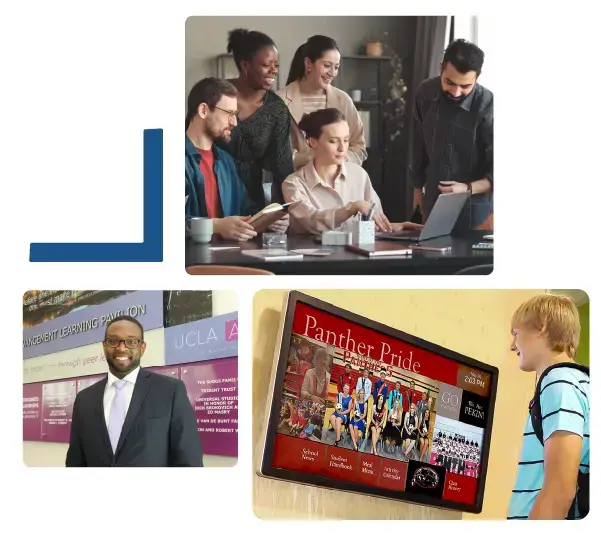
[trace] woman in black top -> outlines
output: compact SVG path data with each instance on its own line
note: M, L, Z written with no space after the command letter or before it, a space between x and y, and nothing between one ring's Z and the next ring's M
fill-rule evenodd
M227 51L233 53L234 60L239 71L239 78L229 80L237 89L238 110L237 125L232 131L229 143L218 143L234 157L239 176L246 188L251 201L261 208L265 207L265 198L263 188L263 169L272 173L272 202L283 202L281 185L285 178L294 172L290 142L290 114L283 100L272 91L278 71L278 52L272 39L261 32L237 29L230 32Z

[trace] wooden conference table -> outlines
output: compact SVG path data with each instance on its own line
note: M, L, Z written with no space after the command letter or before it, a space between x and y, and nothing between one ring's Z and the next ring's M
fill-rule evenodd
M323 247L333 249L334 253L328 256L304 256L303 260L269 261L241 254L242 249L262 249L261 236L242 244L217 239L208 244L197 244L186 238L186 267L206 265L230 265L260 268L277 274L288 275L442 275L456 274L460 270L470 267L482 265L489 265L493 263L493 250L472 250L472 244L482 241L483 236L491 233L490 230L470 230L447 237L423 242L425 246L431 243L450 244L451 250L447 252L425 251L414 251L410 257L384 257L370 258L348 251L343 247ZM312 249L323 248L311 235L287 235L287 249ZM211 248L238 244L241 248L218 250L211 250Z

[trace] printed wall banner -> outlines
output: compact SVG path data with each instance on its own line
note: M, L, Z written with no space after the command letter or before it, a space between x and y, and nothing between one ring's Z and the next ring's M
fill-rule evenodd
M46 383L42 384L42 409L41 440L44 441L69 443L74 400L76 395L76 381L72 379L71 380Z
M41 436L41 423L42 401L42 384L36 383L37 384L23 385L23 440L40 440Z
M102 343L98 342L93 344L42 356L27 359L23 361L23 383L29 383L47 381L107 373L108 369L104 356ZM142 366L149 366L164 365L164 329L161 328L145 332L146 350L141 362Z
M147 370L161 375L179 379L180 377L180 368L177 366L162 366L158 367L148 367Z
M86 377L77 379L77 393L87 388L104 379L107 375L93 375L95 376Z
M88 306L99 304L123 295L131 291L80 290L79 290L32 290L23 294L23 327L31 327Z
M191 323L165 328L165 359L167 365L186 363L223 358L237 356L238 344L237 312L230 313Z
M163 327L163 291L136 291L98 305L92 306L46 322L37 326L24 329L23 336L23 358L27 359L99 342L103 339L106 326L111 320L120 315L129 315L135 317L143 326L146 331Z
M189 399L193 405L197 419L199 436L201 440L204 454L209 454L229 456L237 456L238 450L238 366L237 359L224 359L215 361L181 365L181 378L186 387Z

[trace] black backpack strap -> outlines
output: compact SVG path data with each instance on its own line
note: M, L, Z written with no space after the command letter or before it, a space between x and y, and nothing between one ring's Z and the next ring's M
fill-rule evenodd
M530 413L533 430L539 441L544 447L542 416L540 398L543 380L550 371L557 368L565 368L576 369L590 377L589 369L582 365L574 363L559 363L551 366L542 373L537 383L535 394L530 404ZM578 475L578 487L577 494L568 512L567 519L574 520L576 516L576 504L578 504L578 509L580 518L584 518L589 512L589 496L590 490L589 473L584 473L579 470Z
M542 416L540 400L541 391L543 387L542 384L544 379L551 370L559 368L568 368L575 369L589 376L589 369L582 365L575 363L565 362L561 363L555 364L547 368L541 375L537 383L535 394L529 405L531 419L533 430L540 443L544 446Z

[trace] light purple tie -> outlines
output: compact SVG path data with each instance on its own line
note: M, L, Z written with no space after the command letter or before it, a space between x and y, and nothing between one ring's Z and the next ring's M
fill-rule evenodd
M115 394L110 409L108 430L113 452L115 452L118 444L121 432L125 419L125 395L123 391L127 381L120 380L114 382L115 390Z

